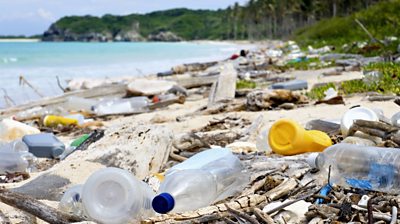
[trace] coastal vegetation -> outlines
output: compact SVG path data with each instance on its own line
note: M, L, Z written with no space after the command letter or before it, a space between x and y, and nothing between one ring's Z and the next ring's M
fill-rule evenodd
M251 0L244 5L235 4L225 9L215 10L192 10L183 8L160 11L144 14L132 14L124 16L106 15L101 17L89 16L68 16L60 19L51 26L60 30L79 35L91 33L115 36L122 32L126 32L134 30L144 38L163 32L169 31L186 40L208 39L217 40L257 40L283 38L293 38L304 44L320 44L324 41L328 43L344 43L348 41L365 39L365 34L354 21L356 17L379 38L388 34L396 34L390 31L399 24L400 18L397 13L400 8L400 1L374 0L285 0Z

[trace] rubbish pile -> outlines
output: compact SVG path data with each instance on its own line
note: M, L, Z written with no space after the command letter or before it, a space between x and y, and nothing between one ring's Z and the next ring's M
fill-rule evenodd
M68 223L86 221L101 223L345 223L398 223L399 182L400 111L389 118L384 115L399 110L394 108L387 112L382 103L375 106L356 97L344 98L334 87L324 91L324 98L316 102L305 95L315 81L305 75L294 77L282 68L312 62L344 66L359 66L370 59L359 56L332 54L330 46L304 51L293 41L253 51L242 51L223 61L182 65L145 79L125 79L120 82L108 82L91 87L74 84L74 90L61 96L0 111L0 183L0 211L5 204L17 208L17 216L7 212L2 221L11 223L26 222ZM379 74L367 73L363 76L368 81L374 80ZM320 71L321 79L331 79ZM353 106L360 102L368 106ZM351 61L340 61L349 57Z

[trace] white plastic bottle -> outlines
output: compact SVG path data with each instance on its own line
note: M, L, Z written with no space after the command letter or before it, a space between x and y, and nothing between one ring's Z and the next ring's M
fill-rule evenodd
M170 212L181 212L199 209L206 206L242 191L244 187L248 184L249 176L244 170L244 168L239 159L228 149L211 149L194 156L182 163L180 167L176 168L172 167L170 171L166 173L165 180L161 184L158 195L154 198L152 204L153 208L156 212L164 214Z
M326 149L321 153L314 153L309 156L308 163L313 167L319 168L323 176L327 178L328 176L329 167L331 167L331 183L347 187L353 187L363 189L400 194L400 149L363 146L341 143L332 146Z
M94 106L94 112L99 115L115 114L128 113L139 112L147 109L149 102L148 98L143 96L144 97L135 97L124 99L118 99L105 101L101 102Z
M90 218L100 223L115 224L122 224L126 223L137 222L144 218L151 216L154 212L151 206L151 201L155 194L148 185L134 177L132 174L125 170L114 168L105 168L94 173L90 176L83 186L82 193L82 201L85 212Z

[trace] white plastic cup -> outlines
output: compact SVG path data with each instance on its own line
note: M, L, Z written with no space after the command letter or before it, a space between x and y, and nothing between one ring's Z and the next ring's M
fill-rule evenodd
M378 115L372 110L368 108L364 107L357 107L351 109L344 114L341 121L341 131L344 136L347 136L350 128L353 124L355 119L356 120L362 120L375 121L379 121Z

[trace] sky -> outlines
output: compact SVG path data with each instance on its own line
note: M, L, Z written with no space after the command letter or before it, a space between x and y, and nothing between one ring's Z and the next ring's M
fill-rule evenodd
M160 10L185 7L192 9L214 9L225 8L237 2L243 6L248 0L0 0L0 35L30 35L41 34L49 27L51 23L64 16L75 15L90 15L101 16L105 14L124 15L135 13L145 13Z

